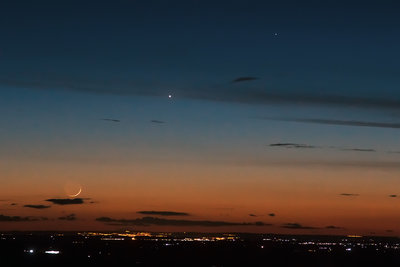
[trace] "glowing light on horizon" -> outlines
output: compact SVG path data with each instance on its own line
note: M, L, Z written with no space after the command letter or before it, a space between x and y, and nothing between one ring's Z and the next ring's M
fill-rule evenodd
M48 250L50 251L45 251L46 254L51 254L56 255L60 253L60 251L52 250Z

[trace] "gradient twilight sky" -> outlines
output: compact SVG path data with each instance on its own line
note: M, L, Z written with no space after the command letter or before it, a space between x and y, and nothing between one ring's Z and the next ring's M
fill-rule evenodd
M400 18L400 4L395 1L68 1L40 1L0 1L0 230L101 230L130 229L154 231L233 231L272 233L359 234L400 235ZM80 188L83 192L74 200L68 196ZM170 214L165 211L187 213Z

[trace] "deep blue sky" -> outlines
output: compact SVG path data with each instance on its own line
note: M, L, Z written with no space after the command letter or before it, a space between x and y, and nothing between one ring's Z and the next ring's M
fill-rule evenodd
M46 88L63 87L68 89L151 94L164 94L171 89L189 97L222 98L221 94L235 94L226 97L236 101L248 95L242 91L258 91L275 94L294 95L312 94L323 95L349 95L359 97L400 98L397 92L399 67L400 23L397 17L400 5L393 1L348 3L353 1L115 1L56 1L2 1L0 10L1 58L1 82L5 85L26 85ZM259 81L239 86L233 86L228 83L238 76L250 76L261 77Z

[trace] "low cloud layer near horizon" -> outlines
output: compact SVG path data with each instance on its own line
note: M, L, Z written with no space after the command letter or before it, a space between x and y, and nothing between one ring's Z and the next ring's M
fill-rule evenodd
M297 223L286 223L281 226L282 228L295 229L304 229L309 230L314 229L318 229L320 228L309 226L305 226L301 224Z
M321 227L305 226L299 223L286 223L281 225L282 228L292 229L309 230L324 229L337 230L341 230L345 228L333 225L330 225L325 227Z
M97 221L112 225L135 225L139 226L162 225L167 226L165 225L172 226L204 226L209 227L232 226L269 226L272 225L267 223L261 222L242 222L244 223L221 221L211 221L203 220L205 221L191 220L180 220L166 219L154 217L145 217L134 219L116 219L108 217L100 217L95 220Z
M75 221L77 219L75 214L70 214L68 215L59 217L58 220L71 221Z
M35 221L48 220L48 218L46 217L38 217L28 216L24 217L20 216L11 216L0 214L0 222L31 222Z

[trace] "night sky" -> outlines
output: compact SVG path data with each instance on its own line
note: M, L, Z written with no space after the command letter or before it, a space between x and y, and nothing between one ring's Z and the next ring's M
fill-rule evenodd
M392 1L130 1L0 1L0 230L94 230L135 229L151 231L182 231L335 234L363 234L400 235L400 17L400 3Z

